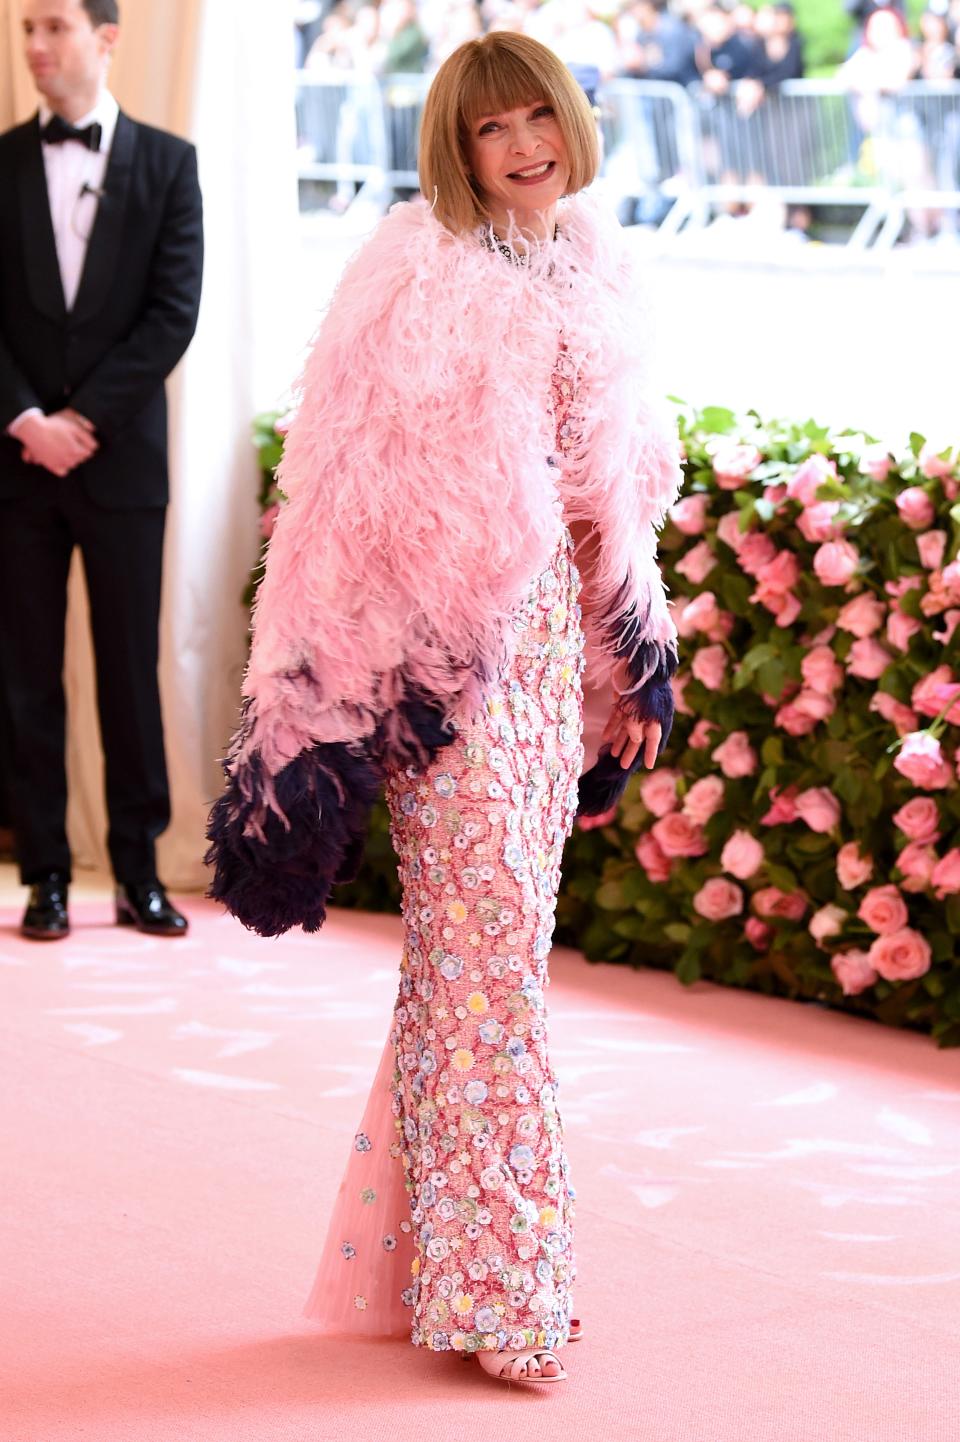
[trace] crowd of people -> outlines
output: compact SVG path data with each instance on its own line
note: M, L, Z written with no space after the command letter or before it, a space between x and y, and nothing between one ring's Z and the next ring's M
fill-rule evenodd
M608 0L438 0L302 0L295 7L297 63L301 69L337 68L368 73L431 72L463 41L497 29L526 33L546 44L570 66L595 72L598 82L627 76L699 86L714 94L725 93L732 83L745 80L767 87L804 76L804 47L791 0L771 0L756 7L740 0ZM854 90L892 90L911 78L939 81L960 77L960 0L932 0L912 33L900 1L845 0L854 26L849 53L838 71Z

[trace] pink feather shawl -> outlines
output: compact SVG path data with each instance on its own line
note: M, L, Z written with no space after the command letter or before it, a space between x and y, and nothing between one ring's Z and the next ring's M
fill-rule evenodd
M227 764L244 802L226 803L230 820L261 840L268 810L288 824L272 783L290 762L312 748L345 745L353 755L376 742L380 757L417 747L403 702L419 696L447 719L497 671L510 644L509 617L553 552L563 520L590 523L598 539L586 598L599 667L627 658L634 687L670 671L676 636L656 561L656 533L681 484L676 428L658 402L647 374L646 318L636 267L618 222L593 198L582 194L560 202L557 239L514 264L475 235L454 237L421 200L394 206L345 270L307 361L278 477L284 495L255 609L252 651L244 685L246 719ZM550 390L561 339L576 383L569 425L574 438L558 456ZM231 900L226 884L213 892Z
M506 621L554 550L560 522L558 488L567 521L589 521L600 533L599 562L591 577L591 611L603 616L633 600L645 620L636 637L666 647L676 639L656 561L656 532L681 483L675 427L658 408L646 373L645 318L634 266L618 223L591 198L581 195L561 203L558 240L519 264L444 229L423 200L396 205L349 264L320 329L299 385L299 405L287 438L278 481L289 501L281 508L256 609L252 653L244 687L254 713L246 745L259 748L271 773L315 741L353 741L368 736L410 683L456 707L463 692L495 670L509 637ZM550 397L560 335L578 379L575 407L577 444L558 469Z

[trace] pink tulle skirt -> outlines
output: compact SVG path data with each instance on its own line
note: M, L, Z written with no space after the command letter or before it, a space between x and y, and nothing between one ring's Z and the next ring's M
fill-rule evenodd
M303 1312L326 1332L409 1338L414 1308L404 1303L401 1296L410 1283L415 1250L402 1158L397 1143L397 1124L392 1111L392 1088L396 1062L395 1049L389 1033L358 1133L355 1137L334 1206L314 1284Z

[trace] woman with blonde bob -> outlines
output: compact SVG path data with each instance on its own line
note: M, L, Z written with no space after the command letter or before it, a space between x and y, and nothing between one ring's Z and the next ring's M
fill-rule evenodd
M680 483L676 433L650 397L636 271L618 224L586 190L597 171L597 132L587 100L552 52L525 36L494 32L462 46L440 68L425 103L420 148L421 199L394 206L346 269L307 363L279 477L284 496L257 604L243 718L226 765L228 787L211 814L212 893L262 935L321 926L332 886L356 873L370 805L384 783L403 890L404 951L393 1023L338 1197L307 1313L331 1331L409 1336L415 1345L472 1356L494 1377L547 1384L566 1378L557 1353L580 1333L572 1317L573 1203L554 1073L549 1062L544 994L562 850L575 818L610 811L634 768L653 765L672 725L676 639L656 561L656 533ZM613 680L616 699L597 763L577 783L581 767L581 578L595 680Z

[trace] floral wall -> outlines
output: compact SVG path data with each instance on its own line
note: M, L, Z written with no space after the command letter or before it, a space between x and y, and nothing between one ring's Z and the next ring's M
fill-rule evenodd
M686 984L702 978L859 1011L885 1022L930 1030L942 1045L960 1042L960 449L914 436L901 455L859 432L833 433L814 424L769 423L718 408L679 413L687 482L661 538L661 561L682 643L674 734L656 770L633 777L618 813L577 829L567 848L557 936L592 959L669 968ZM336 900L371 909L396 908L399 888L383 808L374 815L363 873ZM256 431L264 467L264 534L268 537L278 496L270 477L283 443L271 416Z
M662 536L661 558L681 639L675 732L659 769L633 780L618 816L571 841L560 933L591 956L669 966L686 982L701 977L869 1011L886 1021L930 1028L942 1043L960 1043L960 794L957 746L960 705L957 627L960 620L960 471L957 450L912 437L906 454L896 456L861 433L832 434L814 425L767 424L717 409L681 416L687 484Z

